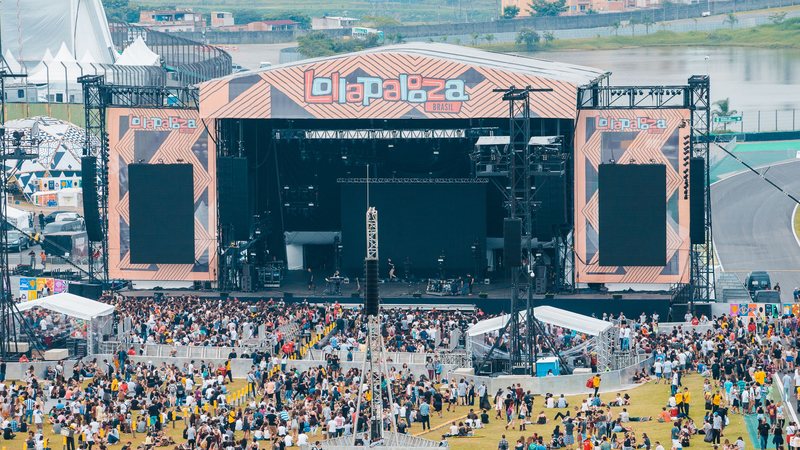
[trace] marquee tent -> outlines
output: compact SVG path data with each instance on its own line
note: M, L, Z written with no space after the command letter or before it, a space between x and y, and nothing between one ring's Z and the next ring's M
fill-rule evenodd
M126 48L116 62L115 65L134 66L159 66L161 60L159 55L150 50L141 36L138 36L135 41Z
M38 299L24 302L17 304L19 311L26 311L37 307L66 315L78 319L88 321L113 314L115 307L111 305L86 298L69 293L61 293Z
M97 352L97 343L102 341L104 335L112 333L114 306L69 293L60 293L39 299L18 303L17 308L21 311L27 311L37 307L68 316L88 323L87 332L87 348L91 354Z
M613 323L550 306L540 306L534 308L534 317L540 321L549 324L572 330L592 336L597 336L612 327ZM481 321L469 328L467 332L468 336L476 336L499 330L503 327L510 318L510 314L504 315ZM519 312L521 321L525 320L526 312Z

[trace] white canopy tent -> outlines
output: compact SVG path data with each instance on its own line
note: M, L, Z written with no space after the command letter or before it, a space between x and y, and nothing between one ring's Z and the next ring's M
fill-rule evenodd
M111 305L68 293L61 293L17 304L19 311L26 311L36 307L45 309L82 320L89 320L113 314L115 308Z
M125 49L115 63L116 65L133 66L160 66L160 56L149 49L143 38L140 35L136 40Z
M575 331L593 337L584 345L591 345L597 353L599 367L605 367L609 364L613 342L616 338L618 330L613 323L551 306L541 306L533 308L534 316L539 322ZM484 352L489 348L481 343L483 335L501 330L510 319L510 314L499 316L481 321L470 327L467 331L467 337L468 347L472 347L477 357L480 352ZM519 313L519 323L525 323L527 311L523 311ZM573 351L581 348L577 347Z
M572 330L592 336L597 336L608 329L613 327L613 323L550 306L540 306L534 308L534 317L541 322ZM499 330L504 327L510 317L510 313L500 316L481 321L471 327L467 331L467 335L471 337L480 335ZM523 310L520 314L520 321L524 321L527 313Z
M111 333L115 307L111 305L68 293L60 293L39 299L18 303L17 308L22 312L35 308L41 308L87 322L89 326L87 330L87 347L90 353L97 353L96 344L103 336Z

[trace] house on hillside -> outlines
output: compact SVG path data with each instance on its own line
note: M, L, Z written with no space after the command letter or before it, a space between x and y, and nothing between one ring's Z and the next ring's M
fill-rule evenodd
M312 18L312 30L338 29L351 28L360 20L356 18L332 16L326 16L319 18Z
M191 9L173 9L169 10L141 10L139 21L136 25L144 26L156 31L169 32L189 32L202 31L207 27L202 14L193 12Z

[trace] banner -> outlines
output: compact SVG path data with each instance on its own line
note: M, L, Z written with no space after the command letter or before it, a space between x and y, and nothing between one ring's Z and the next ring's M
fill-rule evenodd
M211 281L216 280L217 224L216 150L213 139L213 120L203 124L196 110L107 108L107 126L109 138L109 273L112 278L131 280ZM194 193L195 264L132 264L130 260L130 222L128 165L134 163L159 164L189 163L193 166Z
M38 298L42 298L51 295L67 292L68 282L64 280L52 278L40 277L21 277L19 283L20 297L22 301L34 300Z
M495 89L507 89L511 86L545 88L552 91L531 94L530 117L574 119L577 87L604 76L601 70L527 58L457 48L458 52L444 52L437 49L412 49L382 48L354 54L340 55L311 62L302 62L255 73L249 73L213 80L200 84L200 116L205 119L397 119L508 118L508 104Z
M672 109L655 110L579 110L576 123L575 150L574 226L575 277L577 283L669 284L688 283L690 276L689 198L684 193L684 175L688 177L689 160L683 150L689 135L689 111ZM666 171L666 242L666 252L662 264L655 266L601 266L599 250L602 238L599 223L599 176L600 164L663 164Z

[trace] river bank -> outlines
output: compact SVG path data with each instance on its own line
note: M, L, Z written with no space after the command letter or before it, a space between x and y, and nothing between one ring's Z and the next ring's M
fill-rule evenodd
M786 19L780 23L744 28L719 29L711 32L693 31L681 33L669 31L653 31L658 25L637 24L618 27L617 35L612 36L575 39L556 39L546 43L542 41L531 49L523 44L507 43L479 44L478 48L501 52L583 50L608 50L641 47L678 46L730 47L734 46L768 48L800 48L800 18Z

